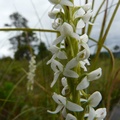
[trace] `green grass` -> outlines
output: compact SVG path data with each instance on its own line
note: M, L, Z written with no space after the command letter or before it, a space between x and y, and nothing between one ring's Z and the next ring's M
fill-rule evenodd
M28 61L24 60L23 61L7 60L0 60L0 111L0 120L44 120L51 119L53 120L59 116L55 115L52 115L48 113L47 112L48 109L55 109L53 108L57 106L51 98L51 94L54 90L49 87L51 82L53 79L53 73L50 67L46 65L47 58L46 60L40 61L37 62L37 67L35 79L34 90L28 92L26 88L27 80L27 79L25 71L28 71ZM89 92L94 92L92 91L98 90L102 93L103 97L103 102L102 106L106 105L106 100L108 96L106 93L106 85L108 84L108 80L110 65L110 60L107 58L102 58L98 60L97 68L98 67L102 67L103 71L103 73L102 78L96 81L91 83L90 87ZM116 78L113 91L112 96L111 103L112 101L110 108L112 108L116 103L119 99L120 95L120 87L119 89L120 81L120 74L118 74ZM114 74L116 73L119 68L120 61L119 59L115 59L115 65ZM92 58L91 60L91 65L92 63ZM54 89L56 89L55 86Z

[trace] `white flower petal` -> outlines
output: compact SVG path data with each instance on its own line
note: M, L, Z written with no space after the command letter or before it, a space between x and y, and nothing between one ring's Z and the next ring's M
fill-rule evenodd
M83 20L81 19L80 19L77 24L77 27L78 29L86 27L85 26L85 24Z
M62 111L62 115L65 119L66 118L67 114L65 106Z
M88 59L90 55L90 49L88 45L89 44L83 44L81 45L85 48L86 54L85 59Z
M75 38L76 40L80 40L78 39L80 38L78 34L74 33L71 33L70 37Z
M102 99L102 97L100 93L100 92L97 91L95 92L88 98L89 104L89 106L94 107L95 107L99 104Z
M68 0L61 0L60 4L67 6L73 6L73 3Z
M83 108L79 105L76 104L69 101L67 101L66 104L66 106L65 106L68 110L73 111L80 112L78 111L83 111Z
M76 58L71 59L66 65L65 68L67 69L71 69L75 67L78 63L79 61L76 60Z
M90 106L89 111L88 120L94 120L95 116L95 110L91 107Z
M55 114L59 112L60 112L60 111L63 107L63 105L58 105L55 111L52 111L48 110L46 111L52 114Z
M84 62L88 65L90 65L90 63L87 58L86 60L85 58Z
M87 43L88 41L88 37L86 33L81 36L80 37L80 43Z
M69 113L68 113L65 120L77 120L77 118L71 114Z
M62 85L65 87L67 84L67 78L65 77L64 76L61 80Z
M75 19L81 17L85 14L85 12L81 7L80 9L76 11L74 15Z
M65 22L63 24L59 29L59 30L61 34L62 35L67 36L71 36L71 35L73 32L73 27L69 24Z
M82 6L81 6L85 11L89 11L87 10L91 9L92 5L92 3L88 3Z
M65 69L63 73L64 76L74 78L78 78L79 76L77 73L72 70L66 69Z
M54 78L52 82L50 87L53 87L55 83L56 83L61 72L57 71L58 72L54 73Z
M59 4L60 2L60 0L49 0L50 3L55 4Z
M88 23L90 18L92 15L92 11L90 11L86 13L83 17L84 18L82 18L85 23Z
M48 15L51 19L55 19L57 14L60 12L57 10L55 10L50 12L49 11Z
M96 115L96 118L100 120L104 119L106 116L106 108L100 108L95 111Z
M86 49L85 49L81 51L77 54L76 58L78 62L87 58L88 57Z
M59 51L57 55L58 58L61 59L67 59L66 53L63 51Z
M76 90L82 90L88 87L89 85L89 81L87 80L87 76L85 76L81 82L77 85Z
M62 104L61 103L59 100L59 95L54 92L52 96L53 100L58 104Z
M53 54L57 53L59 50L59 48L57 46L53 45L48 49L52 54Z
M68 85L65 85L67 86L63 86L65 87L63 88L61 93L63 94L61 95L65 95L65 91L68 89Z
M57 45L58 43L63 42L61 41L65 39L65 36L61 36L63 35L60 36L56 39L53 41L53 45Z
M87 69L85 65L85 62L84 61L80 61L80 67L84 69L84 71L87 71Z
M88 77L89 82L90 81L95 80L100 78L102 74L102 69L100 68L97 69L91 72L87 75Z

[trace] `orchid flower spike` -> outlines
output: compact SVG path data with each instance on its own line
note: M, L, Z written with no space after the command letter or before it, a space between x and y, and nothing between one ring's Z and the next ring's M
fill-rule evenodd
M78 85L77 84L76 90L80 90L84 89L88 87L90 83L90 81L96 80L100 78L102 74L102 70L103 69L99 68L95 70L86 75Z
M65 39L67 38L65 37L71 37L76 39L79 40L79 35L77 33L73 32L73 27L69 24L65 22L64 23L56 29L61 32L59 33L61 34L53 43L53 45L58 45L56 44L60 43Z
M33 90L34 78L35 76L36 64L35 58L37 57L33 56L32 56L30 61L29 62L29 72L27 74L27 80L28 78L27 86L27 90Z

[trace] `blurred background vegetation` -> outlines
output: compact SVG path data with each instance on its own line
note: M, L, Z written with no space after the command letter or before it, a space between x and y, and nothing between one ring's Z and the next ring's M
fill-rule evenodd
M51 82L53 78L53 73L50 67L45 64L51 58L51 54L48 50L48 48L45 43L38 38L35 31L29 30L30 28L28 25L28 20L19 13L15 12L9 16L11 23L5 23L5 27L11 28L13 25L16 29L19 28L25 28L25 31L20 31L14 36L9 39L12 47L10 48L14 50L14 58L4 57L0 59L0 120L45 120L49 119L53 120L57 119L62 120L56 115L47 114L47 110L55 107L55 105L51 98L52 91L57 91L57 88L61 87L59 83L52 89L49 87ZM112 14L111 12L111 18L107 22L108 15L110 8L108 10L108 4L109 0L103 0L97 10L93 18L92 17L90 21L94 23L103 6L104 8L104 14L101 19L101 26L100 31L98 34L98 38L94 39L91 35L94 28L94 26L89 25L82 31L84 32L86 31L89 37L90 41L94 42L96 47L94 54L91 55L89 59L92 67L89 67L89 71L101 67L103 71L103 74L99 81L92 82L88 91L90 93L96 90L102 92L103 100L100 105L102 107L107 107L108 115L107 119L109 119L109 114L112 110L115 105L120 101L120 45L116 44L114 48L114 52L110 51L111 50L104 45L110 29L120 5L120 1L116 2L114 9ZM28 68L30 57L35 54L36 55L37 67L35 79L34 90L32 91L27 91L26 84L27 86L27 76L26 72L30 71ZM103 47L107 51L101 52L101 51ZM94 4L95 0L93 0L92 4L94 9ZM87 0L84 2L88 2Z

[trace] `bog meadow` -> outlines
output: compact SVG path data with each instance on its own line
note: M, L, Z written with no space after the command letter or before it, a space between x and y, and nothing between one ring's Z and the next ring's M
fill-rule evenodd
M13 57L9 56L2 56L0 60L0 120L71 120L114 120L110 117L115 106L120 106L120 41L114 42L115 38L120 40L120 36L117 38L114 33L117 33L119 28L116 25L120 26L120 22L116 22L116 18L119 14L120 10L120 0L102 0L98 5L97 0L46 0L46 4L49 3L50 7L44 12L49 18L49 22L52 28L30 27L28 23L29 20L18 11L16 11L8 16L10 23L4 23L4 27L0 27L0 32L8 33L16 33L7 39L11 45L9 50L13 50ZM30 0L32 8L39 23L41 23L41 20L35 6L35 1ZM106 42L113 47L107 46ZM45 36L49 33L48 37ZM40 6L42 5L42 0ZM42 22L43 24L47 23ZM111 45L114 43L114 46Z

